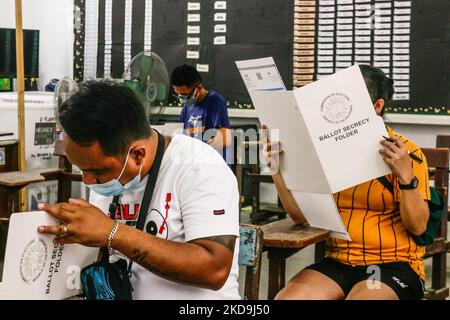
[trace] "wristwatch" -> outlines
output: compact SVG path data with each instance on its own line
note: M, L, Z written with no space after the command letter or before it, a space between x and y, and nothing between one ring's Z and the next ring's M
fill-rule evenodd
M416 189L418 185L418 180L416 176L413 176L413 177L410 183L408 184L401 184L399 181L399 187L401 190L405 190Z

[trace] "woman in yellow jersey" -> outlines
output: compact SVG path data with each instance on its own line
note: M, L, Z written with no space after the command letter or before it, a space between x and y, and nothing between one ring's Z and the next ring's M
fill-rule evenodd
M334 197L343 221L353 241L348 241L332 238L328 240L326 257L323 261L314 264L301 271L290 280L284 289L279 292L277 299L420 299L423 295L423 282L425 278L423 257L425 248L415 244L411 235L420 235L425 231L429 215L427 202L429 195L428 170L426 160L419 148L410 140L387 127L390 141L381 140L379 152L393 173L385 177L394 185L394 193L390 193L377 178L335 194ZM296 223L306 222L301 211L287 188L279 171L276 159L281 149L277 142L271 142L267 134L267 130L263 130L264 152L279 195L285 209ZM360 65L361 70L377 114L382 117L385 103L390 100L394 92L393 83L380 69L365 65ZM424 160L421 164L411 159L408 151Z

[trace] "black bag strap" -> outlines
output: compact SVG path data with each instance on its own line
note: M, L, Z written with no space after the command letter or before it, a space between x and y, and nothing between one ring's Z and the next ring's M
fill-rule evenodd
M158 135L158 144L156 154L151 168L149 174L141 205L140 206L139 215L136 227L139 230L143 230L145 220L148 214L148 210L152 199L157 179L162 161L165 149L165 140L163 135L156 131ZM133 262L131 259L128 266L128 275L131 276L131 269Z
M393 194L394 194L394 188L391 182L384 176L380 177L378 177L377 180L387 189Z
M145 220L148 214L148 210L152 199L154 190L159 172L163 157L165 149L165 140L163 135L157 132L158 136L158 144L156 153L154 161L150 170L148 179L140 208L138 220L136 227L139 230L143 230Z
M113 201L111 203L109 207L109 216L111 219L115 219L115 215L117 211L117 206L119 205L119 201L120 195L117 195L113 197Z
M156 152L154 160L152 166L148 175L148 179L146 185L142 201L140 207L138 219L136 229L143 230L146 218L148 214L148 210L152 199L154 190L159 172L163 157L165 149L165 141L164 136L155 130L158 135L158 143ZM115 214L118 202L120 196L115 196L110 206L109 210L111 219L115 219ZM102 261L109 261L109 254L107 246L106 248L102 248L103 254ZM133 261L130 260L128 268L128 273L130 274L131 269Z

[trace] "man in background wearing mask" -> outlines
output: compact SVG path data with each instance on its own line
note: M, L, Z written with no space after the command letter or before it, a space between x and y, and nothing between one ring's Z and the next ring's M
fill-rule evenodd
M201 142L184 135L177 134L172 137L161 137L148 123L142 104L128 87L108 82L91 82L85 84L61 106L59 118L63 131L63 139L68 160L82 171L83 182L90 188L90 203L83 200L70 199L68 203L54 205L39 204L39 209L46 211L64 224L49 226L40 226L37 231L57 235L55 243L77 243L92 247L108 247L112 252L111 263L120 258L134 261L131 271L131 281L134 299L239 299L238 288L238 246L235 242L239 231L239 196L235 177L218 153ZM153 194L142 231L135 228L149 173L153 167L158 146L164 151ZM108 213L113 197L119 196L119 203L114 219L109 218Z
M184 64L179 66L174 69L171 75L171 83L174 91L178 96L183 104L183 107L180 116L180 120L184 125L185 133L190 136L203 141L210 145L220 153L228 164L231 164L230 152L227 153L227 149L231 144L230 122L224 98L218 93L212 90L208 91L202 86L202 79L198 71L192 66Z

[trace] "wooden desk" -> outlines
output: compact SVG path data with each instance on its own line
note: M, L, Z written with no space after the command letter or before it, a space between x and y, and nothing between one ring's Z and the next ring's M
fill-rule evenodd
M42 169L22 171L18 171L17 150L17 141L0 141L0 147L4 146L15 147L7 155L7 160L6 169L0 168L0 218L9 218L11 213L20 211L18 196L18 191L23 188L32 183L40 183L38 182L58 180L58 202L65 202L70 198L71 192L71 185L73 181L82 181L81 174L72 173L72 166L65 155L62 142L58 140L55 143L55 150L54 155L59 156L59 161L58 168Z
M18 140L2 140L0 143L0 149L3 153L4 159L0 165L0 173L4 172L15 171L19 170L18 151ZM6 213L8 209L8 205L9 199L7 192L4 188L0 188L0 217L6 217ZM15 197L14 202L18 203L19 199L17 194L15 194L16 198Z
M289 218L262 226L264 250L268 251L269 269L268 299L274 299L276 295L285 285L285 277L286 259L302 249L310 245L325 241L329 237L330 231L319 229L303 225L297 225Z
M9 218L10 213L20 211L20 205L18 201L18 196L19 190L28 185L32 183L45 182L43 181L50 180L55 177L60 173L61 169L43 169L39 170L35 170L22 172L20 171L13 171L0 173L0 190L6 190L7 208L6 212L0 212L0 217Z

